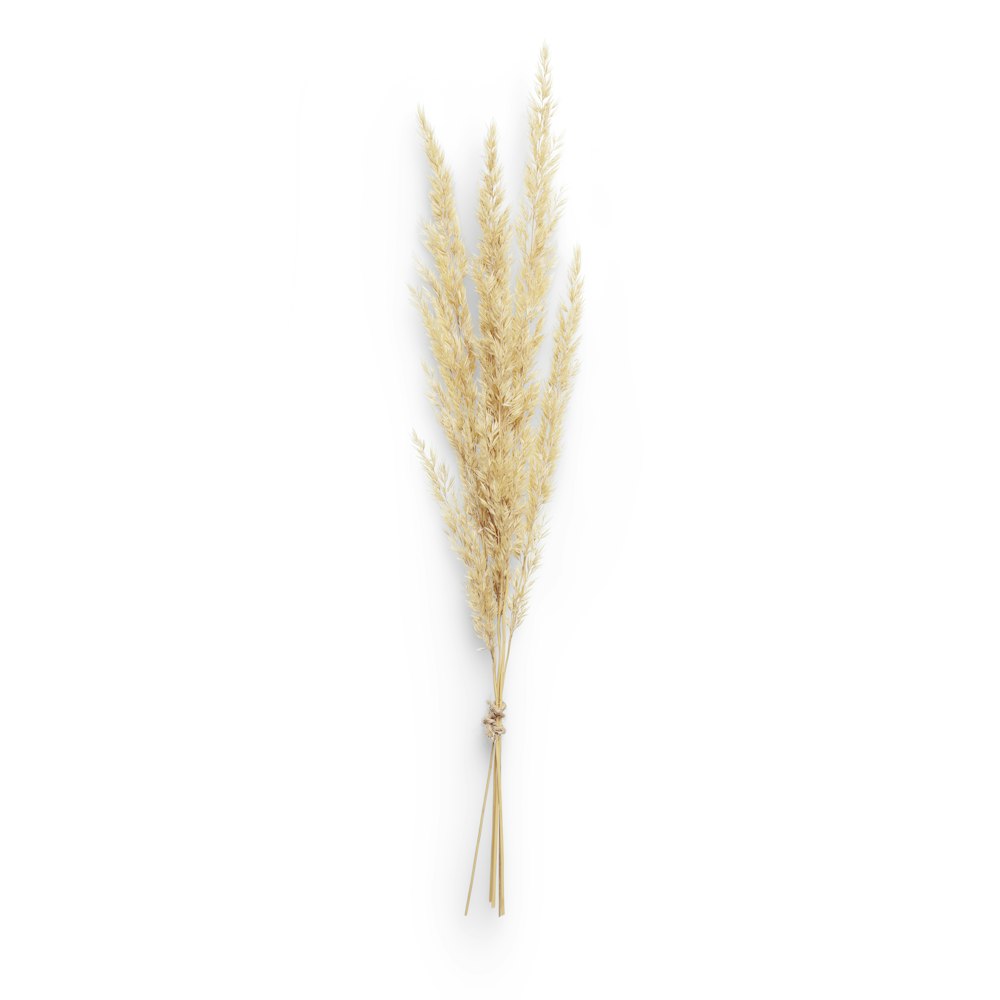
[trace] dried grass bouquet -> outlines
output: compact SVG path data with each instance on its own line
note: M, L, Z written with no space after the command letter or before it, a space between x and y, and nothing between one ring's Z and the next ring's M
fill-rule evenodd
M431 265L419 268L423 286L412 291L437 365L425 364L430 397L457 464L457 483L446 467L415 433L414 439L443 514L446 530L467 571L467 592L474 628L485 644L492 661L492 694L484 724L491 743L486 783L465 911L469 909L487 802L493 785L489 900L505 914L502 785L503 694L513 635L523 620L545 530L542 511L551 494L566 409L576 372L577 331L581 317L582 287L579 249L573 254L566 298L555 319L552 362L543 382L535 372L555 258L554 232L563 205L553 186L560 144L552 135L553 102L548 52L543 48L529 111L530 153L524 176L524 197L515 223L505 203L495 125L488 130L477 214L481 235L477 254L469 260L460 232L453 179L425 115L419 112L419 125L430 167L430 217L424 232ZM470 276L478 301L478 325L474 325L465 282Z

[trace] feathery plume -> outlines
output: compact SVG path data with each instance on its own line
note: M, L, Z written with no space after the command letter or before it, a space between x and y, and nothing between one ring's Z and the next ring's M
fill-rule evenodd
M544 337L545 313L555 262L555 230L563 208L554 186L560 143L552 134L554 104L548 50L542 49L529 111L529 156L524 175L524 195L515 223L505 201L495 124L487 132L477 214L481 234L475 258L470 262L461 236L453 178L423 110L417 115L430 171L430 215L423 232L431 266L420 267L421 286L412 293L429 341L434 365L425 365L428 394L456 462L458 480L415 433L414 440L453 547L466 567L467 596L475 632L482 638L491 657L493 690L485 725L492 746L466 907L467 914L491 783L493 788L489 899L502 916L505 910L501 769L504 708L503 693L513 634L523 621L545 531L543 509L550 498L568 401L576 374L583 287L579 248L573 254L566 297L554 322L552 363L543 383L536 374L536 358ZM465 280L471 278L478 302L478 322L474 325Z

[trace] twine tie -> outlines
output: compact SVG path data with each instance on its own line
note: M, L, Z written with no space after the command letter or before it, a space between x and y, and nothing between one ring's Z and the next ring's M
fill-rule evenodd
M488 712L483 721L487 736L491 741L495 741L506 732L503 723L505 711L505 703L501 701L500 703L495 702L488 702Z

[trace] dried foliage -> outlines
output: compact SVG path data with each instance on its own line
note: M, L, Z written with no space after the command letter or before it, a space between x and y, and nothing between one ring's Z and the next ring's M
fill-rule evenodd
M555 259L554 234L563 206L553 186L560 145L552 133L553 102L548 52L543 48L529 110L530 152L524 176L524 198L514 223L506 206L495 125L487 133L477 216L481 235L476 254L470 261L460 233L453 178L423 111L418 123L430 167L430 215L424 237L431 264L420 269L422 285L412 293L428 336L435 365L425 365L431 400L456 461L458 481L418 436L414 437L453 546L464 563L473 625L492 657L493 696L486 724L492 743L486 793L492 776L494 790L490 898L504 913L500 746L502 737L503 691L513 634L523 621L544 534L543 509L551 495L567 403L574 383L583 286L579 250L573 254L566 296L556 316L551 366L543 382L535 373ZM474 325L466 284L470 278L478 300L478 323Z

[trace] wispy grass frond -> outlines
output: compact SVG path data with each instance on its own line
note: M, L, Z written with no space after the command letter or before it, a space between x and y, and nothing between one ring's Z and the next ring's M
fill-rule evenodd
M529 157L525 168L523 198L513 223L505 197L495 124L487 131L477 213L481 239L470 262L460 230L453 178L425 114L419 111L419 127L430 169L430 215L423 234L431 265L420 268L421 285L412 294L428 337L434 364L426 366L428 394L456 461L457 481L418 436L413 436L453 545L466 567L467 594L475 630L490 651L493 668L493 699L488 730L495 744L491 754L494 795L490 898L503 910L502 810L500 806L500 747L503 730L503 690L513 634L523 621L545 531L542 511L551 496L567 407L574 383L583 287L579 249L573 253L566 298L554 319L552 365L543 381L536 372L556 254L555 232L563 207L554 185L560 150L551 128L555 108L548 51L543 47L529 109ZM470 279L478 301L477 323L473 324L466 281Z

